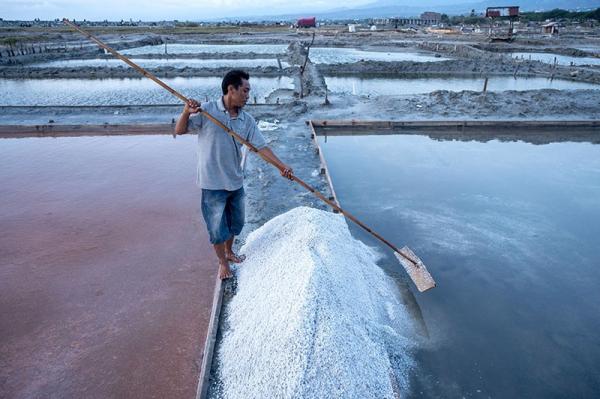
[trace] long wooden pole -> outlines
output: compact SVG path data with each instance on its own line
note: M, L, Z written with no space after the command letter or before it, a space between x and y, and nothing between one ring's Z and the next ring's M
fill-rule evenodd
M97 44L102 48L106 50L129 65L135 69L143 75L149 78L186 103L190 100L163 82L151 73L142 68L101 41L92 35L71 22L67 18L63 18L63 22L79 32Z
M185 103L188 103L189 99L165 83L148 71L138 65L89 33L85 31L65 18L64 17L63 22L84 35L101 47L126 63L146 77L154 81L155 82ZM256 153L268 162L272 164L277 168L280 169L278 165L269 157L265 154L259 153L257 148L234 131L229 128L220 121L204 110L199 111L214 123L223 129L229 134L245 145L252 151Z
M405 259L413 264L417 269L421 267L419 263L408 257L399 249L380 235L334 203L328 199L320 192L293 174L289 179L296 182L333 208L338 211L385 244ZM154 75L136 64L84 30L74 24L65 18L63 22L84 35L129 65L167 90L172 94L186 103L190 100L163 82ZM236 139L245 145L252 151L256 153L267 162L271 164L281 171L281 169L275 161L265 154L258 151L256 147L220 121L202 109L201 113L214 123Z

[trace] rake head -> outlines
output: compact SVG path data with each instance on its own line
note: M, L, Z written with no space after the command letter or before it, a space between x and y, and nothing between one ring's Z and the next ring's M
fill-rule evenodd
M393 252L421 293L435 287L436 283L428 271L421 259L409 248L405 245L399 252Z

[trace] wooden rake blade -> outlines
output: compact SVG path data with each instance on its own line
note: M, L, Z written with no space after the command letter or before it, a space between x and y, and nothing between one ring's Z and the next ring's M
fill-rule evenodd
M428 271L425 265L419 257L408 247L404 246L399 252L394 252L394 254L411 278L420 292L423 292L435 287L436 283Z

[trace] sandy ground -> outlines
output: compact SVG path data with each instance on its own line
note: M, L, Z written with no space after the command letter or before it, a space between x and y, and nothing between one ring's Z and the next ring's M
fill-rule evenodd
M483 36L457 36L411 35L389 32L351 34L323 31L316 36L314 46L336 46L357 47L364 50L387 48L416 48L453 59L447 61L432 63L404 62L387 63L361 62L338 65L314 65L310 61L302 74L300 68L304 61L302 45L311 41L310 33L304 32L246 34L229 34L170 36L169 40L182 43L269 43L288 44L301 42L290 47L285 59L294 66L283 70L271 67L249 69L253 76L289 76L294 78L295 91L282 91L275 96L281 99L281 105L248 106L248 111L258 119L276 124L277 129L265 132L270 145L280 158L292 166L297 175L328 195L326 181L319 173L319 158L314 149L305 121L311 119L411 120L416 119L527 119L568 120L600 118L600 90L542 90L494 93L437 91L427 94L399 96L362 97L346 95L328 95L329 104L325 104L324 74L377 74L391 76L398 74L456 74L540 76L570 79L600 84L600 68L553 66L532 61L515 61L502 52L567 48L561 54L590 56L567 49L596 42L585 37L565 35L562 45L543 37L518 41L509 45L489 45ZM170 123L179 115L180 107L174 106L130 107L0 107L0 124L47 124L52 120L54 124L153 123ZM254 156L250 156L246 169L247 224L237 244L243 244L247 234L275 216L301 205L325 208L318 200L299 186L281 178L276 170ZM34 55L30 54L8 61L3 56L0 77L10 78L89 77L138 77L136 72L125 69L117 71L104 68L59 69L55 68L33 68L30 63L65 58L66 53L58 50ZM162 39L154 35L136 35L123 37L116 35L101 36L117 49L133 47L145 43L159 43ZM158 68L154 71L159 77L186 76L218 76L224 74L227 69ZM68 58L88 58L97 56L98 51L74 35L65 34L60 40L71 43ZM14 356L25 356L25 349L15 350ZM51 374L34 377L52 379ZM132 384L128 392L133 393L137 387ZM80 374L87 372L83 365Z

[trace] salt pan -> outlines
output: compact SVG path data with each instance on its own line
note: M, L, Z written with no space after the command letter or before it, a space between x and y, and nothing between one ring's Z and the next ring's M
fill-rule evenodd
M238 270L237 292L229 304L224 315L225 330L217 352L217 365L220 390L219 396L227 398L397 398L408 389L408 373L414 364L412 356L414 329L407 311L397 295L397 288L376 264L378 257L376 252L351 236L344 218L340 215L300 206L273 219L249 235L242 251L248 258Z

